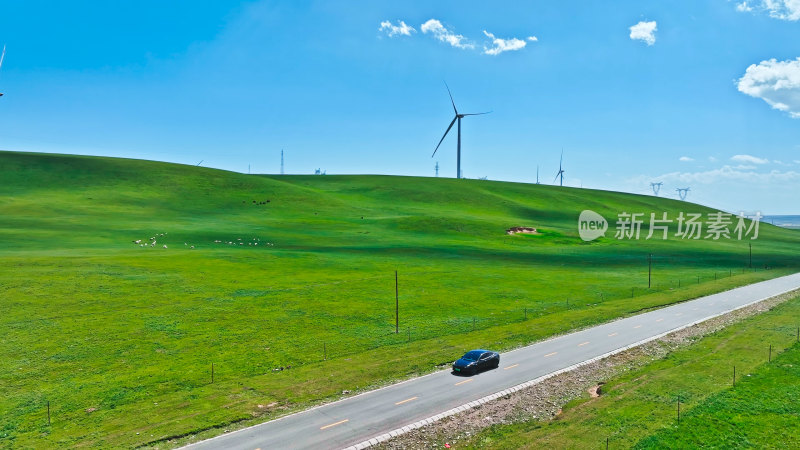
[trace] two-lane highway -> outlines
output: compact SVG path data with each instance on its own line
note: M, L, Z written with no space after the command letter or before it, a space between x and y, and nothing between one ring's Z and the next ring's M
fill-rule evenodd
M800 288L800 274L793 274L689 301L684 303L615 321L551 339L502 354L500 367L471 377L455 376L448 371L442 371L328 404L191 445L191 449L259 449L342 448L360 443L469 403L564 369L652 339L670 332L774 296Z

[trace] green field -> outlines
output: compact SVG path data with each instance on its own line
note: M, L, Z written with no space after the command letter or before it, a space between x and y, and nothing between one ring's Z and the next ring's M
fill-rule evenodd
M800 448L800 345L795 345L770 363L759 367L753 374L741 379L735 389L728 389L708 399L683 416L681 421L638 443L635 448L659 449L664 448L787 448Z
M531 421L509 425L496 425L471 438L466 448L604 448L608 438L609 448L685 449L696 448L797 448L800 442L800 410L798 394L800 386L800 346L795 339L800 313L800 296L767 311L708 336L687 347L675 351L663 358L605 381L600 398L589 399L587 395L568 404L556 419L549 421ZM738 372L736 386L732 388L733 366ZM681 403L681 419L677 418L679 398ZM772 362L769 362L769 345L772 345Z
M611 220L620 212L710 213L710 209L684 202L594 190L486 181L382 176L257 176L190 166L122 159L0 152L0 307L0 353L0 446L28 447L172 445L161 441L198 432L205 437L228 428L261 421L357 390L431 371L468 347L510 348L567 330L800 270L800 232L761 224L758 240L643 240L616 240L612 228L605 238L586 244L576 234L579 211L590 208ZM511 226L535 226L542 234L507 236L504 231ZM395 335L395 269L399 275L400 333ZM648 289L648 254L653 254L652 289ZM749 265L748 242L753 242L753 269ZM155 237L156 246L133 244ZM47 426L47 402L51 411L51 425Z

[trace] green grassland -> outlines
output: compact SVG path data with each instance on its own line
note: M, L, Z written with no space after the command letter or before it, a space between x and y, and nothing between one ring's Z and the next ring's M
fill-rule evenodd
M124 159L0 152L0 328L0 445L19 447L90 445L116 446L171 445L163 440L188 434L211 435L230 427L261 421L357 390L431 371L468 347L510 348L557 333L800 270L800 232L761 224L758 240L644 240L614 240L613 221L620 212L712 213L710 209L685 202L603 191L487 181L380 176L257 176L190 166ZM577 235L577 216L584 209L592 209L612 221L607 237L586 244ZM507 236L504 231L511 226L535 226L542 234ZM395 269L399 274L400 334L395 332ZM653 254L653 288L648 290L647 255ZM753 242L753 269L748 269L748 242ZM132 244L153 237L155 247ZM46 402L50 401L52 425L47 426Z
M800 315L800 296L767 312L754 316L699 340L691 345L670 353L666 357L608 380L602 387L602 395L598 398L584 397L568 404L557 418L551 421L532 421L509 425L494 426L472 438L466 446L472 448L603 448L608 440L609 448L797 448L800 435L798 396L800 359L800 344L796 344L796 332ZM732 388L733 366L737 369L737 386ZM772 345L772 362L768 363L769 345ZM681 419L677 418L679 398L681 403Z
M800 448L800 345L795 345L769 363L760 367L752 374L739 380L735 389L728 389L713 396L682 416L681 421L639 442L635 448L659 449L666 448L783 448Z

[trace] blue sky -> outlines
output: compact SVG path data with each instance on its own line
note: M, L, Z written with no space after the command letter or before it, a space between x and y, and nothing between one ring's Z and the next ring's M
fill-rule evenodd
M493 113L463 120L462 167L465 177L534 182L538 165L542 182L552 183L563 147L566 185L649 193L651 180L664 182L662 196L675 197L677 187L691 187L688 199L728 210L780 214L800 213L800 32L800 8L794 0L714 1L531 1L503 5L473 1L431 2L350 1L346 2L72 1L4 0L0 20L0 42L8 48L0 78L0 149L102 155L162 160L245 172L278 173L282 147L286 151L286 173L368 173L431 176L438 160L441 176L455 177L455 133L447 137L433 160L430 155L453 116L443 81L447 80L460 111Z

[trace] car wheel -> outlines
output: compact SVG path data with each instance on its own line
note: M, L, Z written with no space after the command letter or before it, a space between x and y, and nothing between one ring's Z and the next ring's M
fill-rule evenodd
M493 366L493 368L496 368L494 369L498 368L500 363L499 364L499 360L495 361L495 362Z

